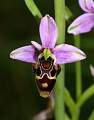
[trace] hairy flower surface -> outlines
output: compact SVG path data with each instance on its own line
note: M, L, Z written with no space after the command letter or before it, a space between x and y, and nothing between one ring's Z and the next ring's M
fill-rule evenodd
M47 15L43 17L40 22L40 25L39 29L41 41L42 45L41 45L34 41L31 41L31 44L23 47L21 47L15 50L10 53L10 58L15 59L29 63L32 63L34 66L34 70L36 74L36 82L39 90L42 97L48 97L55 83L56 79L56 77L60 71L60 64L70 63L73 62L81 60L86 58L86 56L84 52L83 52L79 49L71 45L65 44L56 45L56 41L58 36L58 30L55 22L53 18L48 15Z
M76 17L76 21L75 19L70 26L68 28L68 33L70 33L76 35L80 34L81 33L85 33L91 31L92 28L94 28L94 1L92 0L78 0L79 2L79 4L83 11L85 11L85 13L77 18Z

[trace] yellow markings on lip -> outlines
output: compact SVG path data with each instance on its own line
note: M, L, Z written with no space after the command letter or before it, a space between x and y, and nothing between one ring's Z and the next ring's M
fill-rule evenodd
M50 93L51 92L45 91L40 91L40 96L45 98L49 97Z
M45 88L49 87L48 86L48 84L46 83L42 83L42 87Z

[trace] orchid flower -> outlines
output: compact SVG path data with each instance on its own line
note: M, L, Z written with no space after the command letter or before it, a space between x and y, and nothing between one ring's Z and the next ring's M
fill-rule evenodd
M84 11L86 12L77 18L76 17L76 21L75 19L70 26L68 28L68 33L70 33L76 35L80 34L81 33L85 33L91 31L92 28L94 28L94 1L92 0L79 0L79 4L83 11Z
M48 15L46 15L41 19L40 24L39 31L42 45L34 41L31 41L31 44L23 47L21 47L15 50L10 53L10 58L22 61L29 63L31 63L35 65L35 69L37 69L36 75L37 73L36 79L40 79L37 81L39 92L40 90L40 95L43 97L48 97L51 90L52 90L54 83L54 81L52 84L51 80L55 81L56 77L54 73L56 73L56 65L64 64L66 63L70 63L81 60L86 58L86 56L84 52L83 52L79 49L71 45L65 44L56 45L56 41L58 36L58 29L55 22L53 18ZM48 89L46 88L49 88L49 91L47 91ZM41 86L40 84L41 82ZM52 85L52 89L51 87Z

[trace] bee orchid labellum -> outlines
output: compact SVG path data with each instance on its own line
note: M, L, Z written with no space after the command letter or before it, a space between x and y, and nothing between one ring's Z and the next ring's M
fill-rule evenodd
M43 17L40 22L40 26L39 29L41 41L42 45L41 45L34 41L31 41L31 44L17 49L12 51L10 54L10 58L18 60L25 62L30 63L33 65L33 69L35 73L36 77L36 83L41 97L47 98L50 94L55 84L57 75L59 74L61 68L60 67L61 64L71 63L77 61L81 60L86 58L86 57L85 53L78 48L75 47L71 45L66 44L62 44L55 46L58 35L58 30L55 22L53 18L48 15L47 15Z
M51 53L50 52L50 50L48 49L44 49L43 53L40 54L38 58L38 63L33 65L33 69L34 69L36 76L36 82L40 95L41 96L45 98L49 96L51 91L52 91L52 90L54 86L56 81L56 77L59 73L61 69L60 66L60 65L55 64L55 57L53 55L49 54L48 55L47 57L47 54L45 56L45 52L45 51L49 51L47 52L46 53Z

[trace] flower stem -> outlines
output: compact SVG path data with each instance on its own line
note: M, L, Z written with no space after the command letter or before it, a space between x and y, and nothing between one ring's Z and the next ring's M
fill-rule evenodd
M75 63L76 75L76 101L78 102L79 99L81 95L82 91L82 86L81 73L81 62L77 62ZM80 48L80 36L74 36L74 41L76 42L74 42L76 47ZM79 119L80 109L81 108L77 108L77 112L76 117L77 120Z
M64 66L65 65L61 66L61 72L57 78L57 80L55 88L55 120L64 120ZM63 43L64 43L65 39L65 0L54 0L55 12L55 18L58 28L59 37L57 42L58 44Z
M82 86L81 73L81 62L77 62L74 64L76 64L75 68L76 66L76 100L78 100L81 94L82 90ZM80 48L80 36L74 36L75 42L75 46L79 48Z

